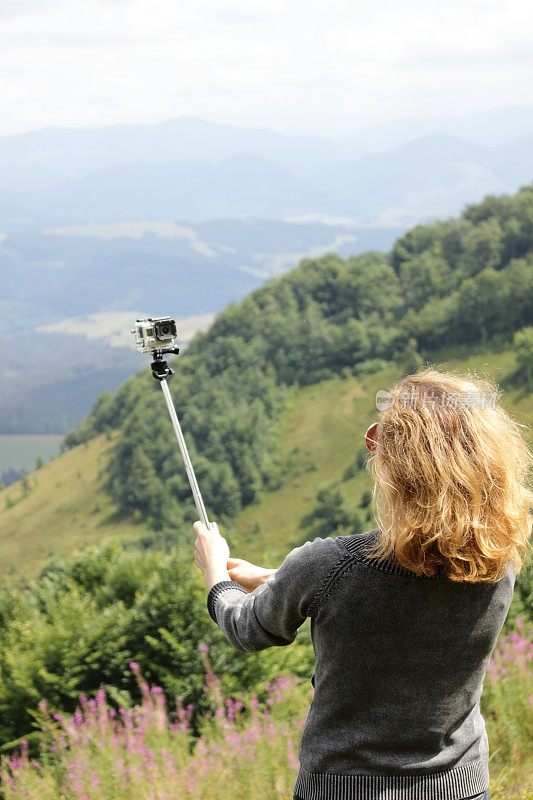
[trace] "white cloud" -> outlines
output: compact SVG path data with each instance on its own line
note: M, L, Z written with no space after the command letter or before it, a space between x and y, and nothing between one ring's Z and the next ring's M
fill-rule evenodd
M284 130L338 133L397 116L458 114L501 105L523 105L531 103L533 6L528 0L404 0L355 0L291 0L139 0L0 0L0 133L53 125L80 126L132 122L149 122L185 114L237 124L264 125Z

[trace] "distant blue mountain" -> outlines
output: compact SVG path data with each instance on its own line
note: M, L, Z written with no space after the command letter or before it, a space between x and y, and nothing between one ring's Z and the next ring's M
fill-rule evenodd
M244 155L231 157L219 162L186 162L113 166L87 176L32 192L14 194L18 208L23 205L34 218L48 222L79 222L114 221L144 217L195 220L246 215L276 218L313 211L327 213L332 205L331 199L324 198L319 189L285 168L257 156Z
M225 125L194 118L186 117L155 124L114 126L90 129L50 129L9 136L0 137L0 189L24 190L40 188L89 174L111 166L139 164L214 162L237 156L248 155L264 158L278 165L304 173L316 164L339 156L334 142L314 136L293 136L261 128L247 128Z
M371 153L392 149L409 141L433 134L440 133L488 146L500 146L533 133L533 107L527 108L501 108L457 117L409 118L389 121L360 129L347 136L328 138L315 136L291 135L262 128L249 128L222 124L192 117L178 118L159 123L142 125L123 125L84 129L48 129L0 137L0 189L29 190L41 188L92 173L111 166L137 164L220 161L233 156L255 155L284 167L303 177L334 160L360 158Z
M415 139L439 133L471 141L490 147L503 145L533 133L533 107L512 107L492 109L460 116L407 118L390 121L363 128L337 140L342 157L349 158L361 157L370 153L392 149Z
M360 221L385 216L405 216L413 220L422 219L425 215L438 216L456 213L466 204L477 200L489 193L513 192L533 177L533 133L506 146L488 147L444 134L430 134L387 151L373 154L354 160L345 159L328 166L310 177L313 183L322 187L324 194L335 198L337 212L347 214Z
M112 166L89 175L34 191L3 193L4 222L28 218L46 224L66 222L103 222L142 218L184 219L198 222L219 217L254 217L277 219L298 215L328 215L348 217L358 223L404 217L410 222L434 216L457 213L467 203L476 201L487 193L513 192L533 176L533 134L506 145L488 147L444 134L432 134L381 153L377 153L358 159L329 159L324 163L318 161L306 178L263 157L252 155L233 156L218 162L185 162Z

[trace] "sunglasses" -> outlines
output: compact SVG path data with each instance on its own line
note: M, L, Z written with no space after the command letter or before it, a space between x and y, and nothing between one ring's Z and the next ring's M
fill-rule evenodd
M369 451L375 451L377 444L377 440L378 422L375 422L369 426L365 434L365 445Z

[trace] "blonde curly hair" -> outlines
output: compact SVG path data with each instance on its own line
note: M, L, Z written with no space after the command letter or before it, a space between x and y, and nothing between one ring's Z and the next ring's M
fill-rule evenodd
M380 414L375 437L375 448L368 458L367 466L373 479L373 500L381 536L371 553L377 560L394 556L399 564L420 575L432 576L438 573L453 581L475 582L500 580L509 561L518 573L529 545L532 523L533 494L528 485L533 456L523 436L522 425L514 421L499 404L501 390L492 382L469 375L465 377L428 367L415 374L407 376L393 385Z

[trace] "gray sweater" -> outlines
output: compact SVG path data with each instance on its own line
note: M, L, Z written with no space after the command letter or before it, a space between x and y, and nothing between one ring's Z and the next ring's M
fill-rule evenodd
M311 634L316 659L313 697L299 747L300 768L294 792L304 800L460 800L488 789L488 740L479 704L486 667L511 602L515 576L511 565L498 583L456 583L441 577L419 577L392 560L379 564L366 556L366 549L379 533L378 528L368 533L313 540L293 549L266 583L249 593L235 581L222 581L212 587L207 598L208 611L233 646L247 652L291 644L307 616L311 618Z

